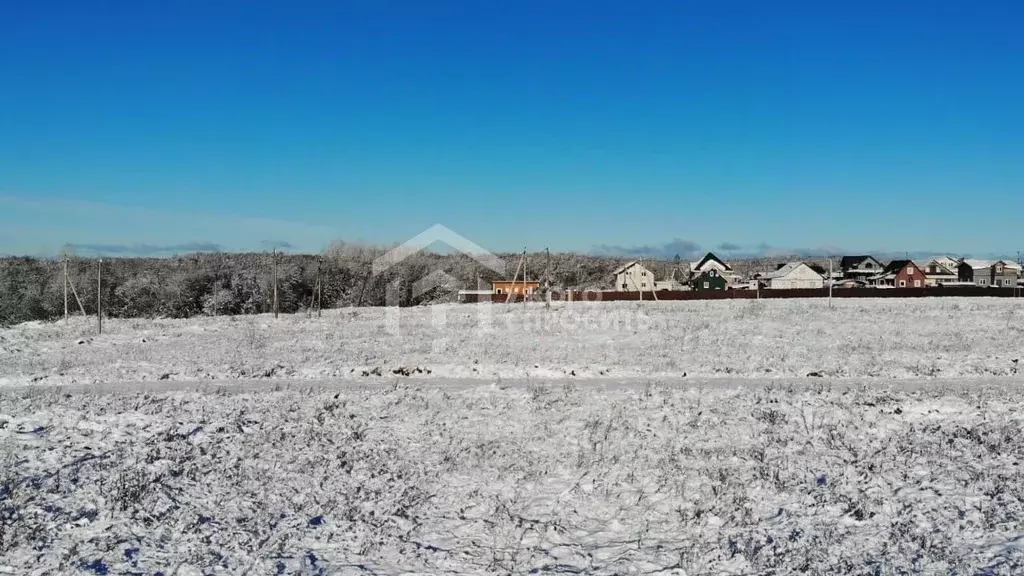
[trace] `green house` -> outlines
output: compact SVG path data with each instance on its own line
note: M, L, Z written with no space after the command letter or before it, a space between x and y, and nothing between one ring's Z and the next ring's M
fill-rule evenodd
M703 291L704 290L725 290L727 285L726 279L720 273L717 269L711 268L690 279L690 285L693 290Z

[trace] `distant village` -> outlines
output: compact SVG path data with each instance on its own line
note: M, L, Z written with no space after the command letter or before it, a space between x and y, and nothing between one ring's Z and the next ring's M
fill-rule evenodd
M1010 260L992 260L966 259L944 256L925 261L907 259L885 262L870 255L841 256L831 270L818 263L795 261L778 264L776 269L753 272L746 276L737 273L731 264L710 252L696 262L679 262L660 278L641 260L634 260L621 265L612 272L613 290L617 292L705 291L710 290L784 290L833 288L838 289L858 288L899 289L956 286L1003 288L1024 287L1021 263ZM492 281L490 289L464 290L461 294L530 295L542 287L543 281L517 278Z

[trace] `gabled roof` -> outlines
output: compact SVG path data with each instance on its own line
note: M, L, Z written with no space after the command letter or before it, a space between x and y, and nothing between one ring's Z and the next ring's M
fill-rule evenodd
M707 270L701 271L691 271L690 281L707 276L716 277L722 277L721 272L715 268L712 268Z
M1005 269L1021 271L1021 265L1018 263L1011 260L1002 260L998 262L1002 263Z
M897 273L907 266L909 265L913 265L916 267L920 267L911 260L892 260L884 269L886 273Z
M802 266L806 266L820 276L820 274L812 268L804 263L805 262L790 262L782 266L775 271L765 274L762 278L767 279L782 278L790 274Z
M925 265L920 267L928 273L927 268L934 265L937 269L933 275L954 275L957 273L945 266L937 260L932 260Z
M732 271L732 267L720 259L712 253L708 252L701 260L691 265L691 269L697 269L701 268L704 264L710 261L715 261L723 267L728 271Z
M987 269L993 266L995 262L990 260L970 259L964 259L961 265L965 265L975 270Z
M614 270L612 273L613 276L618 275L624 272L630 268L635 265L639 265L639 261L635 260L626 263Z
M855 266L869 259L870 259L881 266L881 262L870 255L855 255L851 256L842 256L840 264L841 269L846 270Z

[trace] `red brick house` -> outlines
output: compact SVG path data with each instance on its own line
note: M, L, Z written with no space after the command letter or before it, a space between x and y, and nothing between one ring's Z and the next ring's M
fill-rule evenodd
M870 284L877 286L889 286L897 288L921 288L926 286L926 271L911 260L894 260L887 265L883 272L874 277L870 278Z

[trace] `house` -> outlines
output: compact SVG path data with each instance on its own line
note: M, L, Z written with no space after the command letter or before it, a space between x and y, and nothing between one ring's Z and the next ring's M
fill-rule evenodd
M810 266L802 262L789 262L779 267L776 271L765 274L761 277L765 284L766 288L773 289L820 289L824 287L824 277Z
M700 261L690 263L691 277L696 277L706 271L714 269L718 271L720 276L724 277L728 283L738 280L738 276L730 265L720 259L709 251Z
M992 286L992 278L995 262L990 260L972 259L964 259L958 267L958 280L963 283L972 283L978 286Z
M708 290L725 290L728 283L723 273L715 267L711 267L702 272L693 274L689 282L692 289L701 291Z
M842 256L840 266L844 278L849 279L865 280L869 277L877 275L885 269L880 261L869 255L859 255L855 256Z
M963 259L946 256L942 256L935 258L930 262L934 262L942 266L951 271L955 274L959 266Z
M884 286L900 288L923 288L926 284L926 273L918 264L910 260L892 260L885 268L882 272L872 277L868 278L868 282L875 286Z
M1021 266L1016 262L1004 260L1000 260L994 264L992 272L992 285L999 287L1016 287L1021 271Z
M959 262L947 257L932 259L922 267L925 272L925 286L936 286L958 281L958 275L957 270ZM949 261L956 263L950 267Z
M631 261L614 270L612 274L614 277L614 286L616 291L636 292L651 291L655 290L654 274L638 261Z
M517 295L524 294L529 295L533 294L536 289L540 287L540 281L516 280L499 280L491 282L492 288L492 293L497 294L513 294Z
M958 277L961 282L969 282L979 286L998 287L1016 287L1020 271L1020 265L1014 262L1002 260L996 261L972 259L965 259L958 268Z

